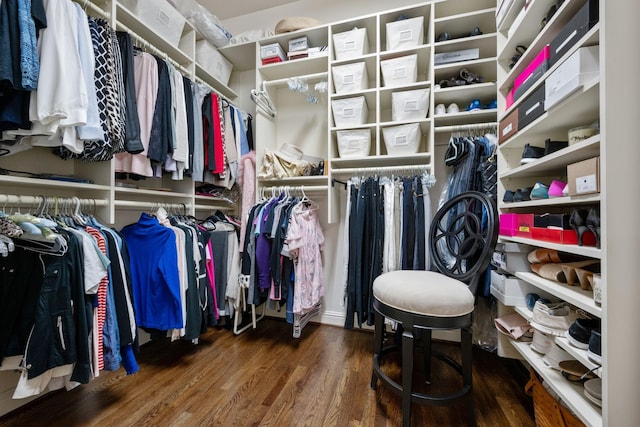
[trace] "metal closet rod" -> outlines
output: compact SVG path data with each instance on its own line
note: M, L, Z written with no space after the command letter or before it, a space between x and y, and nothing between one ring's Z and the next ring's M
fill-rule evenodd
M352 168L348 168L332 169L331 172L334 175L363 174L382 173L407 172L416 171L421 172L425 172L430 170L430 165L405 165L403 166L396 166L374 167Z
M439 126L434 128L435 133L456 132L472 130L497 130L497 122L486 122L484 123L480 123L460 125L444 126Z
M91 199L68 197L46 196L38 196L16 195L0 194L0 205L37 205L44 201L49 204L62 203L78 203L98 207L107 206L107 200L101 199Z
M327 186L320 185L314 186L308 186L302 185L298 186L282 185L275 185L271 186L264 186L260 188L265 191L270 190L278 191L283 190L293 191L316 192L320 192L327 191Z

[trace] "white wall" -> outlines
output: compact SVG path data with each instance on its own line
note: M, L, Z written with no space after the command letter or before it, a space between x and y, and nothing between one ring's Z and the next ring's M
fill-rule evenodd
M299 1L230 19L224 20L223 25L233 36L249 30L260 29L266 29L274 31L277 22L286 17L299 16L309 17L319 20L323 23L331 23L363 15L404 7L418 3L414 0L351 0L347 1L341 0L301 0Z

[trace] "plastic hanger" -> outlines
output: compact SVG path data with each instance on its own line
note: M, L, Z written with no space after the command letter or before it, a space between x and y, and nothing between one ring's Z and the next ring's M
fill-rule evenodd
M266 90L266 81L262 81L262 90L252 89L251 92L251 98L256 105L272 117L276 117L277 111Z

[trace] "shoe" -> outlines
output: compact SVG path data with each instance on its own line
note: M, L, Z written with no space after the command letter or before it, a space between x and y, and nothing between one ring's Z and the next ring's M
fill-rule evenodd
M441 115L446 114L446 108L444 104L438 104L435 108L435 115Z
M533 188L530 187L526 188L521 188L516 191L513 198L513 201L516 202L528 201L531 200L530 195L531 189Z
M548 190L549 192L549 187L539 182L534 185L534 186L530 194L530 198L531 200L535 200L548 199L549 197Z
M588 380L598 378L594 372L600 366L590 369L585 366L577 360L569 360L558 363L563 376L568 380L572 382L583 383Z
M576 233L578 237L578 245L583 247L583 238L584 234L588 229L586 225L587 210L577 208L572 211L569 221L572 228Z
M584 384L584 393L585 397L599 407L602 407L602 382L601 378L596 378L588 380Z
M545 364L549 367L553 369L560 370L559 364L560 362L573 359L573 357L567 352L556 344L552 343L549 350L542 359Z
M568 262L562 259L560 254L558 250L542 248L538 248L528 253L527 258L528 262L532 264L539 263L553 263Z
M471 31L470 36L476 36L481 35L484 33L478 28L480 27L476 27Z
M583 268L577 268L576 273L581 289L589 291L593 291L593 278L594 274L601 272L601 267L600 263L595 263Z
M514 200L514 195L515 193L511 190L507 189L504 194L503 198L503 202L508 203L513 202Z
M553 180L549 186L548 194L550 198L553 197L563 197L564 195L564 191L567 186L567 183L557 180Z
M593 319L579 318L567 329L566 337L571 345L580 349L587 350L588 348L592 330L600 330L601 326L601 320L597 318Z
M463 86L467 84L466 80L460 79L455 78L457 77L451 77L450 79L446 80L441 80L439 83L440 88L446 88L450 87Z
M523 151L522 157L520 163L523 164L527 164L537 160L544 156L544 148L533 146L529 144L525 144Z
M545 141L544 156L548 155L565 148L568 147L568 141L553 141L550 139L546 139Z
M550 350L553 343L553 338L550 336L537 330L534 330L532 340L530 344L530 348L535 351L541 354L546 355Z
M564 275L564 280L560 281L569 284L567 285L574 286L579 283L578 270L590 268L594 265L599 265L599 261L594 259L590 260L586 260L564 263L560 264Z
M440 42L451 40L451 37L449 33L445 32L438 34L438 36L437 41Z
M455 103L451 103L447 108L447 114L459 113L459 108L457 104Z
M600 365L602 364L601 349L601 334L600 330L593 329L589 341L587 355L590 360L595 363Z
M481 104L479 99L474 99L467 105L466 110L467 111L477 111L481 109Z
M525 297L525 301L528 309L532 311L534 307L536 302L540 300L541 302L546 303L550 303L550 301L549 300L545 298L541 298L538 294L534 293L528 293Z
M530 323L533 328L543 333L558 336L565 336L566 332L571 324L576 320L577 316L576 312L570 308L569 304L565 302L553 303L545 303L539 300L535 303Z
M495 99L490 102L490 103L483 106L483 109L497 109L497 100Z
M588 213L586 219L586 227L591 231L592 231L596 238L596 248L600 248L600 216L598 208L591 208Z
M469 72L466 68L463 68L459 73L460 78L470 84L477 83L483 83L485 80L483 76Z

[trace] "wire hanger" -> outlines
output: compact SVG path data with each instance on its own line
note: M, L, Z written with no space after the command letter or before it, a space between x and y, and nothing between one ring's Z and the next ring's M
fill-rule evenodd
M266 90L266 81L262 81L262 90L252 89L251 92L251 98L257 106L263 110L272 117L276 117L277 111Z

